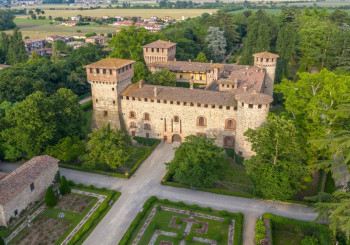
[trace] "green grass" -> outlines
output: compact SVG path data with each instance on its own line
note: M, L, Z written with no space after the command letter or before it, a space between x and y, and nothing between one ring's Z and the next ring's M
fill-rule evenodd
M140 158L145 155L149 148L150 147L140 146L132 146L131 149L131 155L123 167L130 169L128 170L132 169Z
M332 176L332 172L328 172L327 175L325 185L324 192L331 194L335 191L336 191L336 188L334 180Z
M274 245L295 245L300 244L300 243L304 236L303 235L303 234L287 231L278 231L274 230L273 233Z

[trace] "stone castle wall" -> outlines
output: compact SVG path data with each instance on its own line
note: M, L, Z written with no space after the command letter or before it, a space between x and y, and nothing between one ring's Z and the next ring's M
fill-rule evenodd
M18 214L30 204L45 197L46 189L53 183L54 177L58 170L58 164L52 164L52 166L43 173L39 178L34 181L34 189L32 192L29 185L12 199L3 206L0 205L0 226L3 225L5 219L5 223L9 221L9 220L14 214L15 210L17 210ZM1 216L1 208L3 211L3 216Z

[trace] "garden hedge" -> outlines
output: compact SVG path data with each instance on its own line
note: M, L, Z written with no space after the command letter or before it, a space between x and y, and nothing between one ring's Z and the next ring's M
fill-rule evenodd
M197 211L206 212L212 212L211 207L201 207L195 204L191 205L180 202L172 202L167 199L159 199L153 195L144 203L142 211L141 210L128 228L121 240L120 239L119 245L126 245L142 219L146 215L147 211L151 208L153 204L157 202L159 203L183 207L193 210ZM243 227L243 213L230 213L224 210L225 211L220 211L218 215L222 217L229 217L235 219L235 231L234 244L239 245L243 244L243 239L242 235Z
M284 229L286 230L297 229L301 231L307 236L314 236L318 238L319 242L320 245L332 245L332 235L331 231L328 227L327 225L315 223L313 222L306 222L277 216L270 213L265 213L262 218L266 218L270 219L271 223L271 230L275 230L277 226L279 230L280 229Z
M68 182L70 186L71 186L76 189L86 190L87 191L89 190L96 191L104 193L105 196L106 194L106 199L103 201L99 207L89 218L79 230L73 237L68 244L74 244L74 245L78 244L82 244L84 241L93 230L108 212L112 207L112 204L110 207L109 203L112 199L114 202L120 197L121 193L112 190L108 190L105 188L97 188L91 185L90 186L86 186L82 184L75 184L73 181L69 180Z

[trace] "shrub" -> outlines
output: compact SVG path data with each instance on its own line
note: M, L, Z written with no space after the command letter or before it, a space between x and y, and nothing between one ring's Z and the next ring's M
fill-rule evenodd
M87 111L91 109L92 109L92 104L93 106L92 101L93 100L89 101L81 105L82 110Z
M223 238L221 234L217 234L215 237L215 240L218 242L220 242Z
M47 189L45 197L45 202L48 207L54 207L57 203L57 199L53 189L50 185Z
M229 212L225 210L221 210L223 211L220 211L220 215L223 216L227 217L228 215L229 217Z
M192 207L190 208L195 209L199 209L199 206L195 204L194 204L190 206Z
M74 186L76 185L74 181L70 180L68 180L68 182L69 186L75 187Z
M176 203L178 204L177 205L182 207L186 205L182 202L180 201Z
M5 245L5 243L2 237L0 235L0 245Z
M61 194L64 195L71 193L71 189L65 177L66 176L62 176L61 181L59 188Z
M236 154L235 150L230 148L225 148L226 155L231 158L235 160L235 163L241 165L243 164L244 158L241 156Z
M160 205L157 205L156 209L157 211L161 211L162 209Z
M231 218L227 217L225 219L224 217L223 223L228 225L231 224L232 221Z
M255 227L256 233L255 238L256 244L260 244L260 242L261 240L266 238L266 228L263 221L264 220L258 219L256 223L256 229Z
M54 178L54 183L60 183L60 179L61 179L60 175L60 171L57 171Z
M305 236L301 241L301 245L318 245L319 243L317 238L312 236Z
M178 219L175 220L175 224L179 224L178 225L182 224L182 220L178 218Z
M195 226L195 228L200 229L204 226L200 223L196 223Z
M208 208L204 208L205 211L212 212L212 208L210 207L206 207Z
M187 235L185 239L186 242L192 242L193 240L193 235Z

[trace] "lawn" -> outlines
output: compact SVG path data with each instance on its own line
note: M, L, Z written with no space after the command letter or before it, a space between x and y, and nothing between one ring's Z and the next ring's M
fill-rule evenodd
M160 244L161 241L170 241L174 244L180 244L180 240L184 239L183 238L186 231L187 235L199 238L209 239L214 241L216 240L218 245L224 244L228 244L229 228L229 224L224 223L224 216L220 215L220 212L216 211L199 211L195 208L188 208L186 204L181 203L178 205L174 203L172 205L168 200L166 205L163 201L159 202L156 202L147 209L144 216L137 223L137 225L130 236L126 244L133 244L137 236L141 235L140 230L141 232L145 223L154 208L159 206L163 208L155 208L156 212L154 214L137 244L149 244L156 230L170 232L177 236L173 237L162 234L156 240L155 244ZM192 212L192 211L201 215L208 215L211 217L200 217L196 216L190 217L189 213L183 213L186 212ZM236 236L240 236L237 227L241 225L239 221L236 221ZM193 241L185 243L190 245L199 244L204 244ZM166 210L162 207L170 208L174 208L180 211ZM236 218L225 213L231 219L235 220ZM197 223L202 223L202 227L196 227ZM182 221L177 223L177 219ZM187 226L191 224L189 230Z
M273 233L274 245L293 245L300 244L300 243L304 236L303 234L287 231L278 231L274 230Z
M34 244L44 244L41 242L45 241L45 244L60 244L70 233L85 216L95 204L98 199L94 197L87 196L71 193L64 197L59 201L58 205L52 208L48 207L33 220L31 228L27 227L20 232L9 244L17 245ZM66 215L62 218L58 218L58 213L63 213Z

